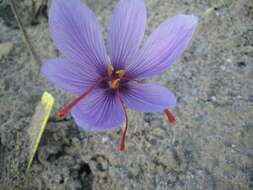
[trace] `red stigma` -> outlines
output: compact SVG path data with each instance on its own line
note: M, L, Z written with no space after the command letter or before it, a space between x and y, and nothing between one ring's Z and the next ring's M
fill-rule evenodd
M126 136L128 129L128 119L127 112L125 107L124 102L121 95L120 94L118 89L117 92L117 93L121 103L125 118L125 127L120 140L120 145L119 150L120 152L124 152L125 150L125 146Z
M165 110L164 111L167 117L167 119L170 125L171 124L175 124L176 122L176 120L173 114L167 109Z
M58 118L61 120L65 119L66 115L67 114L63 111L61 111L57 113Z
M125 146L126 136L128 128L128 126L126 123L125 128L120 140L120 144L119 151L121 152L125 152Z
M99 79L95 82L95 84L88 88L87 91L86 91L78 97L72 101L59 112L58 112L57 116L58 114L59 119L63 120L69 112L77 103L88 95L95 89L96 89L96 87L104 81L109 80L109 78L107 77L103 77Z

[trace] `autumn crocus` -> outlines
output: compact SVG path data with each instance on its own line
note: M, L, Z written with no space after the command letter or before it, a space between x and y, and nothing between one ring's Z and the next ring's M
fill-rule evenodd
M125 149L125 139L128 128L127 108L133 109L142 112L164 112L170 122L175 122L175 118L169 110L176 105L176 99L173 93L166 88L156 84L149 83L145 83L144 79L155 76L160 75L172 65L182 53L187 46L197 25L197 17L190 15L178 15L166 20L150 35L145 43L140 47L145 32L146 20L146 9L144 0L121 0L116 7L113 13L111 24L109 29L108 44L109 56L107 56L101 31L97 20L93 12L84 4L77 0L52 0L52 4L49 13L49 25L53 40L63 57L50 60L43 65L42 72L47 79L58 87L77 96L77 97L59 112L60 118L64 118L70 111L78 126L83 129L89 131L103 131L120 127L125 123L124 131L121 138L120 147L121 152Z

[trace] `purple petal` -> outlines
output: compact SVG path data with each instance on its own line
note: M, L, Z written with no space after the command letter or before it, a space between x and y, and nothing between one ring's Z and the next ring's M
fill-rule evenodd
M102 89L99 89L95 91L89 96L74 107L71 111L71 113L78 126L88 131L103 131L116 128L121 127L121 125L124 121L125 120L123 110L120 101L118 97L112 94L107 91Z
M70 60L72 60L80 64L88 65L94 67L103 75L106 71L107 67L106 60L106 56L104 44L102 34L97 20L93 12L84 4L79 1L81 0L53 0L49 13L49 25L52 36L55 44L60 51L65 56Z
M113 66L117 69L123 69L126 63L137 51L142 40L145 31L146 19L146 9L144 0L121 0L118 4L113 13L112 21L109 32L109 48L111 61Z
M52 59L43 64L42 69L42 75L48 80L56 86L68 92L75 94L79 94L84 92L88 87L92 86L95 82L100 76L94 71L92 71L92 68L86 68L86 70L78 64L62 59Z
M144 46L140 51L136 58L131 61L127 66L126 70L127 70L126 74L130 77L141 79L157 75L159 75L167 69L172 64L173 64L186 48L197 26L198 21L197 17L190 15L178 15L171 18L162 23L151 35Z
M124 100L127 106L128 107L135 110L142 112L158 112L163 111L166 109L174 107L176 104L176 98L174 94L166 88L156 84L154 84L140 83L132 82L127 84L126 90L123 94Z

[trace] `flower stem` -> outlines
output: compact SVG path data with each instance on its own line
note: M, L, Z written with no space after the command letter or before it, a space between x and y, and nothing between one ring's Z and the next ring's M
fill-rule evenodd
M14 0L10 0L9 2L10 2L11 9L14 15L19 28L20 28L21 31L23 35L24 41L27 47L30 51L30 52L34 59L37 63L37 64L41 65L42 64L41 60L39 56L36 52L30 40L27 32L17 12L17 10Z

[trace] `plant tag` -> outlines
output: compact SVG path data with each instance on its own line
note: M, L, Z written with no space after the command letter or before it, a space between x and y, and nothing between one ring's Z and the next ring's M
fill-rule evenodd
M54 103L54 97L50 94L48 92L44 92L42 96L41 100L37 106L34 114L32 120L31 125L29 128L28 132L30 140L29 157L29 159L27 168L28 170L31 166L37 150L47 123L53 107Z

